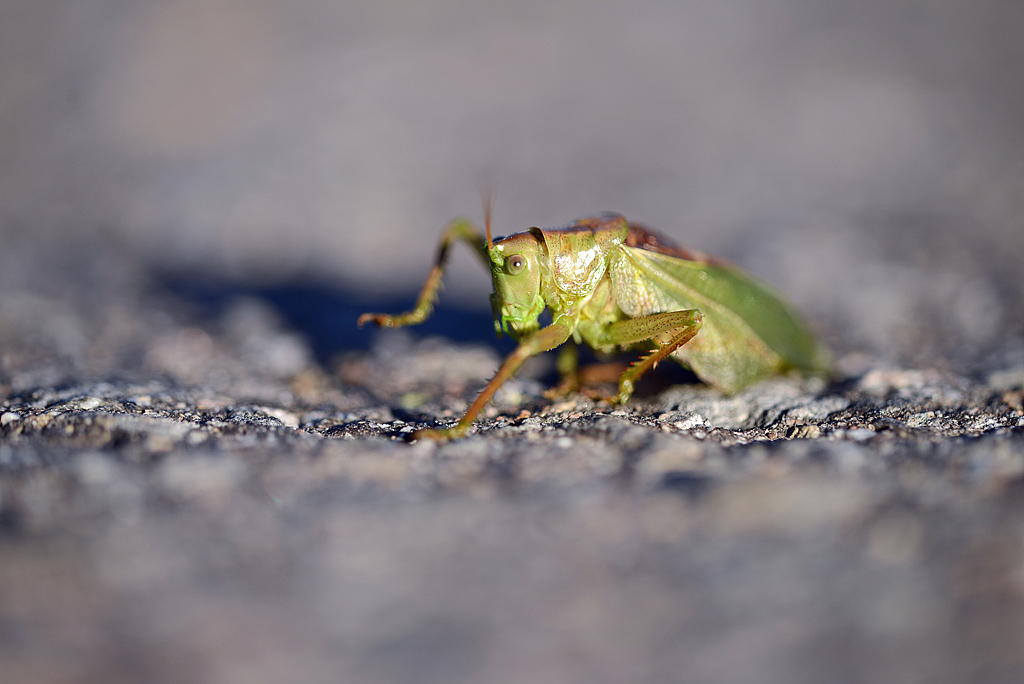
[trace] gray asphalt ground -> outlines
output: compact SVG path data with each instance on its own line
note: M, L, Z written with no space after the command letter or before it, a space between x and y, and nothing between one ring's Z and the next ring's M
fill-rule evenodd
M1007 1L617 3L279 3L182 0L53 2L15 0L0 7L0 682L452 682L1006 683L1024 681L1024 309L1024 5ZM442 445L408 440L414 429L456 420L511 347L493 339L486 276L466 251L456 253L436 317L419 329L356 330L358 313L409 308L429 267L440 228L457 214L481 221L481 189L493 191L497 232L558 225L595 211L617 210L695 248L727 257L786 292L835 354L834 379L779 378L727 398L663 363L622 408L575 395L552 401L553 359L538 357L502 390L469 437Z

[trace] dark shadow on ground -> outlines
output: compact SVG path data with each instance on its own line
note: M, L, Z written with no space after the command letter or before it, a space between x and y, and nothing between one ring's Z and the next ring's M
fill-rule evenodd
M304 337L320 363L325 363L341 351L366 350L371 346L376 326L370 323L361 329L357 326L357 318L364 312L398 313L409 309L415 302L417 293L411 292L406 298L369 298L365 292L354 292L317 281L293 281L254 284L227 280L197 274L163 273L157 278L158 288L187 304L206 320L216 320L235 302L242 298L254 298L269 304L289 326ZM506 352L514 346L509 338L496 339L491 315L483 308L487 303L485 297L479 309L460 308L439 302L432 314L423 324L405 328L416 339L440 335L455 342L492 344Z
M232 304L243 298L260 300L270 305L293 330L303 336L320 364L326 366L340 353L348 351L367 351L372 345L377 327L370 324L361 329L357 325L357 318L364 312L399 313L410 308L416 300L416 291L400 298L368 298L365 292L353 292L321 282L299 281L253 284L194 274L162 273L157 280L159 289L184 303L202 320L215 321L221 318ZM415 339L438 336L456 343L477 343L493 346L503 357L514 349L515 343L509 336L495 337L492 316L484 308L487 298L481 295L484 300L479 309L460 308L440 301L426 322L404 329ZM635 397L654 395L672 385L700 382L694 374L676 363L668 362L645 374L637 384ZM641 356L641 351L626 352L610 358L597 355L582 345L578 354L581 366L604 364L612 360L625 366ZM558 382L557 374L553 369L540 380L552 386Z

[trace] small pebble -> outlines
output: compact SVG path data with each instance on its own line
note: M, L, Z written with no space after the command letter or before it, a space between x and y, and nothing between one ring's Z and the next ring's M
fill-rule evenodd
M101 399L94 397L87 397L81 401L79 405L80 409L86 411L90 411L95 409L99 407L102 403Z

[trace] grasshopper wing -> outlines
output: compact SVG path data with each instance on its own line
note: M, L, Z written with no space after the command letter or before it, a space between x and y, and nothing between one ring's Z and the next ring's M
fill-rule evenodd
M703 328L693 339L672 354L705 382L727 393L734 393L761 379L793 369L820 373L828 368L828 355L794 310L772 289L736 267L707 259L695 254L688 258L653 250L624 245L612 255L609 269L614 297L619 308L629 317L638 317L669 310L698 309L704 314Z

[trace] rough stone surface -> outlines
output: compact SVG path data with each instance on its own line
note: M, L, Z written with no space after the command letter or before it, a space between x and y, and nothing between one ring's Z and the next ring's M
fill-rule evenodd
M1024 597L1024 416L1019 370L1012 369L975 381L952 373L871 365L831 382L779 379L728 398L697 384L671 384L615 408L574 395L553 403L542 396L547 369L540 363L512 384L469 437L451 443L407 442L413 428L453 422L492 371L499 355L487 346L381 333L369 350L343 352L333 370L320 366L271 309L247 297L227 308L244 310L251 323L245 338L188 318L149 333L150 353L131 371L26 387L57 360L43 352L27 364L7 362L0 408L0 670L3 681L509 681L930 681L1014 681L1022 672ZM286 371L244 363L246 350L282 347L299 363Z
M474 3L392 4L362 11L342 3L234 3L166 0L135 6L103 1L52 5L17 1L0 10L0 121L13 132L0 140L0 683L125 682L707 683L1024 682L1024 195L1019 2L778 3L642 4L626 9L527 2L485 12ZM554 379L551 358L534 359L498 395L470 436L444 445L409 440L416 428L454 423L511 347L492 340L485 290L458 275L431 322L413 331L356 331L358 313L409 306L428 267L436 227L453 212L473 210L478 169L505 169L497 197L525 226L602 209L642 209L676 237L736 260L775 283L797 302L837 355L834 379L780 378L727 398L663 363L622 408L576 396L544 398Z

